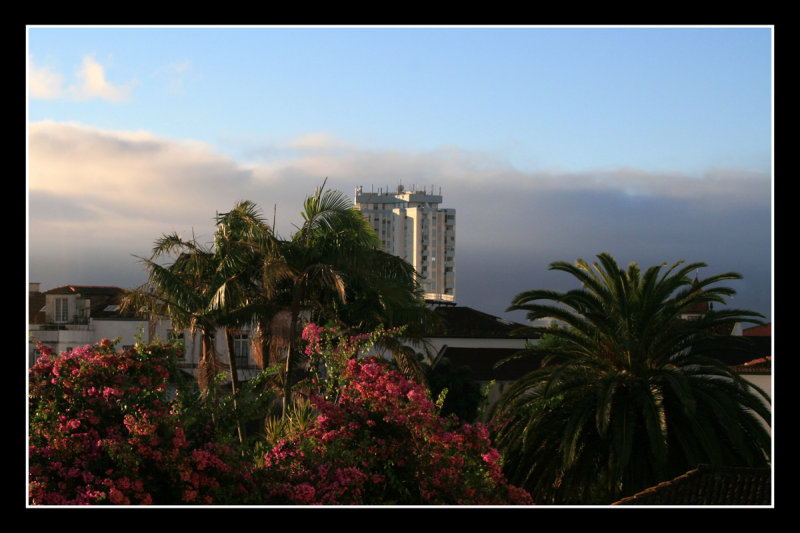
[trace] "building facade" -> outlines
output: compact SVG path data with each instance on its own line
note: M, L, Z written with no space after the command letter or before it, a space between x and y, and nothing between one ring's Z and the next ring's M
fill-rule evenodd
M364 192L363 187L356 188L354 203L371 225L382 242L385 251L404 259L414 267L419 276L426 300L437 302L455 302L456 286L455 251L455 209L440 207L442 196L420 190L407 191L399 185L395 191Z
M57 354L87 345L92 345L107 339L118 341L117 350L124 350L138 342L161 342L180 337L184 349L179 358L178 367L189 375L196 376L199 362L202 356L202 342L198 333L188 330L176 331L172 328L170 318L149 319L122 312L120 306L122 298L128 291L119 287L70 285L55 288L42 292L38 283L29 283L28 318L28 367L33 366L39 355L35 344L40 343L50 348ZM251 332L249 328L242 328L233 332L233 345L238 371L238 381L246 381L260 372L251 351ZM228 349L224 330L220 329L215 332L213 340L216 354L226 369L228 365Z
M40 293L39 283L29 283L29 290L29 366L33 365L38 354L35 349L34 341L44 344L58 353L89 344L94 344L105 338L120 340L122 349L135 344L138 338L146 339L155 333L148 321L120 312L119 304L126 291L117 287L69 285L55 288ZM159 331L163 336L166 331Z

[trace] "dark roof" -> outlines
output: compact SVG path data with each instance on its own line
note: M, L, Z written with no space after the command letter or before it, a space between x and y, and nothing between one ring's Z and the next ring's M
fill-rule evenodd
M441 319L434 330L428 332L429 337L458 337L481 338L527 338L524 334L515 333L519 329L527 326L507 320L464 306L439 306L434 309L434 313Z
M697 345L698 351L703 355L715 358L729 366L743 365L755 359L772 357L772 337L752 336L737 336L723 335L712 337Z
M77 295L90 300L90 316L93 318L124 318L133 316L133 312L122 314L117 307L121 303L122 297L129 291L115 286L95 286L67 285L45 291L44 295Z
M771 468L725 467L714 467L706 465L701 465L696 468L672 480L663 482L632 496L625 498L611 505L771 505Z
M46 298L44 294L38 291L29 291L28 310L28 317L29 323L36 323L44 321L44 312L42 310L46 302Z
M45 294L79 294L87 297L96 296L101 296L125 293L125 289L114 286L94 286L72 285L66 285L45 291Z
M529 356L516 359L506 362L495 369L494 364L521 351L520 349L510 348L483 348L445 347L443 357L448 358L454 367L468 366L470 370L469 378L478 381L487 381L494 380L503 381L516 380L541 366L541 356Z

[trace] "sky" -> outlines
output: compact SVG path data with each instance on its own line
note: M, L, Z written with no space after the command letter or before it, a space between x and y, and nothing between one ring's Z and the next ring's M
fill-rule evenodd
M140 257L149 257L154 240L169 232L210 244L214 217L244 199L255 202L280 236L289 237L300 223L301 202L323 184L351 195L358 186L375 191L414 186L442 194L442 207L456 209L456 302L514 321L524 321L523 314L505 312L514 296L527 289L576 289L574 277L548 269L553 261L593 260L601 251L611 253L622 267L636 261L642 268L679 261L705 263L699 278L732 271L744 277L724 284L738 291L726 306L757 311L773 320L773 28L767 26L721 27L546 27L528 26L134 27L28 26L27 31L26 144L27 276L44 290L68 284L105 285L134 288L146 279Z

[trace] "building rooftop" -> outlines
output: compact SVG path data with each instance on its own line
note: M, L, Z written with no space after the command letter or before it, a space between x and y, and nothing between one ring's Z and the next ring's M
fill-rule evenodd
M637 494L622 499L611 505L682 505L686 506L699 505L771 505L772 468L722 467L714 467L706 465L701 465L696 468L674 479L660 483Z
M464 306L451 306L445 305L434 308L434 313L441 318L441 324L437 324L436 330L428 332L430 337L500 338L515 338L519 339L526 338L525 334L516 331L527 326L510 321Z
M771 336L771 323L767 324L754 326L747 328L743 329L742 335L747 336L765 336L767 337Z
M128 291L115 286L99 286L65 285L42 292L29 290L29 324L46 323L45 313L41 311L45 304L48 295L76 295L90 300L90 317L95 318L122 318L133 316L133 313L121 314L118 308L122 298Z
M497 363L520 352L520 348L480 348L458 347L445 347L443 357L447 358L454 367L465 366L469 368L468 378L479 382L500 381L514 381L528 373L541 367L542 356L527 356L511 360L495 368Z

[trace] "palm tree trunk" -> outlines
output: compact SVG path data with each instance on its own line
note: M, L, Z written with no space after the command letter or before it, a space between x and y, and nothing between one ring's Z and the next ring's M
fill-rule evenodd
M214 386L210 392L208 387L212 386L215 374L215 352L213 346L211 337L205 332L200 333L201 338L202 352L199 364L197 380L201 391L207 394L210 393L216 398L216 392Z
M216 414L217 398L217 394L215 377L217 372L216 355L213 344L213 338L203 330L201 334L202 353L199 365L197 378L199 387L204 394L211 394L213 400L214 410L212 410L212 422Z
M234 349L233 336L230 328L226 326L225 331L227 346L228 350L229 366L231 378L231 385L233 397L234 415L236 417L237 429L240 443L244 443L245 437L245 430L242 426L238 411L237 390L237 381L238 373L235 359L236 359Z
M293 296L290 313L289 337L287 343L287 352L285 365L284 386L282 412L284 417L286 414L291 393L291 369L294 362L292 357L294 349L298 319L300 307L300 288L296 286L293 292Z

